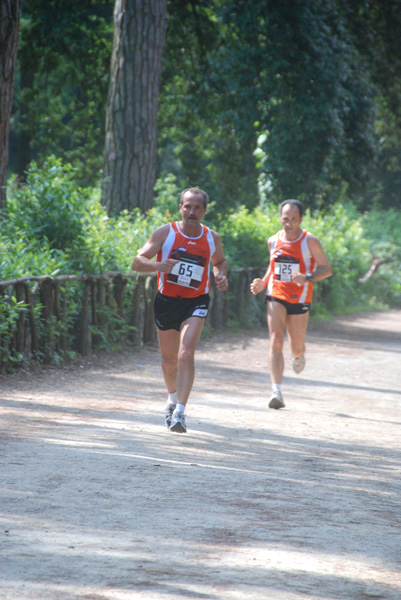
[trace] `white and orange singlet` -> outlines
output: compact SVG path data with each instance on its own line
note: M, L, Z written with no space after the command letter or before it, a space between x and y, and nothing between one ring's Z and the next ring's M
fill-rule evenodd
M270 247L270 274L267 286L267 295L293 304L300 303L309 303L312 301L313 285L310 281L301 286L291 281L291 275L297 273L305 274L313 272L315 265L315 261L309 250L307 242L309 234L306 230L303 230L300 236L295 241L288 241L284 239L283 231L281 231L271 238Z
M171 273L158 272L158 290L161 294L172 297L193 298L209 292L210 288L210 260L215 251L215 243L210 229L201 224L202 231L199 237L193 238L185 236L180 230L177 222L172 222L170 226L168 235L162 247L157 256L157 261L161 262L170 258L178 260Z

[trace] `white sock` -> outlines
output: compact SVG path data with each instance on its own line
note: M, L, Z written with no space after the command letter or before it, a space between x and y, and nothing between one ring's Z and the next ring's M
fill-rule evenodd
M179 403L177 403L175 410L176 412L180 412L184 413L185 411L185 409L186 405Z
M276 391L280 392L281 390L281 384L272 384L272 390L273 392Z
M175 406L177 402L177 392L173 392L175 393L169 393L168 396L167 405L172 406L170 405L174 405Z

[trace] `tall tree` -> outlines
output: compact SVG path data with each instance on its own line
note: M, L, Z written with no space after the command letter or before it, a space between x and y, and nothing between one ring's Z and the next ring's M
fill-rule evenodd
M169 0L166 47L163 57L162 81L159 102L158 126L159 130L158 157L158 176L162 179L168 173L175 174L179 188L197 185L207 190L213 202L208 210L209 218L243 204L251 208L257 204L258 198L256 161L253 155L256 144L255 122L258 114L250 87L253 86L252 66L249 62L244 68L247 72L247 78L242 87L239 63L231 70L231 55L235 48L235 39L229 26L221 21L222 5L227 1L215 0L211 2L189 2L185 0ZM246 101L251 95L253 101Z
M391 204L398 201L401 181L400 106L400 45L398 40L401 22L400 0L371 0L365 3L339 0L215 0L199 3L185 0L170 0L168 29L161 95L159 161L161 173L173 172L181 182L198 180L210 191L217 208L235 208L239 202L251 207L257 202L255 158L253 152L258 141L257 157L261 183L269 202L301 193L310 206L330 202L346 189L348 195L358 201L368 202L377 196L381 185Z
M270 200L284 197L301 196L311 206L327 200L327 192L332 190L335 197L346 182L351 193L358 194L371 183L369 179L375 151L375 140L373 126L375 115L372 91L368 76L363 69L345 18L337 12L338 0L296 0L246 0L240 3L228 0L223 15L228 27L235 32L237 41L228 57L231 62L231 72L238 72L236 82L244 104L253 102L264 156L263 173Z
M15 84L15 96L10 141L10 168L22 179L32 159L41 163L52 153L65 161L73 164L79 184L85 186L97 184L100 176L104 146L105 110L112 43L112 19L114 2L107 0L24 0L19 36L18 61L19 66Z
M9 128L12 105L14 86L14 78L18 40L18 35L21 11L22 0L0 0L0 208L6 208L6 191L8 156Z
M102 201L110 214L116 214L125 209L130 211L137 206L144 212L151 207L153 199L153 188L155 181L158 97L161 69L161 62L165 40L167 16L167 0L116 0L114 14L114 37L106 121L106 132L102 189Z

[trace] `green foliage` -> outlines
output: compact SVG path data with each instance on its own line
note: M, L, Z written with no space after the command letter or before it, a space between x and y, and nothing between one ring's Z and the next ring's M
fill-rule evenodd
M385 210L376 208L364 214L361 219L365 234L369 241L370 253L373 258L383 261L378 268L376 273L367 281L366 286L377 302L387 306L401 306L401 247L400 243L401 235L401 214L399 210L393 209Z
M224 250L231 268L240 268L246 266L256 266L261 268L266 267L268 251L267 244L267 238L271 235L276 232L278 223L277 215L278 211L276 206L270 206L263 210L259 208L249 211L244 205L240 209L232 213L227 218L223 218L220 214L220 222L218 226L218 231L222 238Z
M104 145L105 113L112 42L112 3L107 0L25 0L23 9L19 36L18 63L15 91L14 113L11 125L11 144L10 165L21 177L32 159L40 161L51 152L74 166L80 183L86 186L95 184L99 181Z
M138 209L132 213L124 212L116 218L109 218L100 202L99 189L83 190L74 183L74 169L51 157L42 170L34 163L30 167L26 184L12 184L8 196L8 213L1 216L0 261L0 282L30 275L95 274L109 271L130 272L133 258L156 228L178 217L179 194L174 176L158 182L155 206L145 217ZM344 197L324 212L306 210L302 226L320 239L333 268L333 276L315 286L312 314L317 318L354 311L401 305L401 246L401 214L396 210L385 211L379 208L362 214ZM205 222L221 234L225 254L232 270L248 267L255 267L255 275L263 276L268 264L267 238L281 229L278 207L266 201L251 211L245 206L230 212L215 209L212 215L207 213ZM73 281L61 285L60 291L65 305L65 324L53 319L46 323L40 315L41 307L37 305L40 338L51 339L52 348L59 347L63 335L69 340L66 356L76 351L76 339L81 313L82 283ZM127 286L122 313L118 311L112 298L99 308L99 325L92 328L98 339L97 348L115 348L130 336L132 329L128 324L132 306L133 286ZM7 341L12 338L19 315L26 307L14 299L6 300L0 296L0 334L3 348L7 348ZM229 317L231 326L252 326L264 320L262 294L255 300L251 295L239 322L234 313ZM375 256L385 261L365 284L359 281L368 270ZM11 365L24 359L10 354L7 359ZM66 357L55 351L53 360L62 360ZM233 285L240 281L239 274L232 273ZM240 300L230 295L231 308ZM42 346L38 358L48 350Z
M0 276L2 280L27 275L50 275L76 273L97 273L111 270L130 271L133 258L154 229L172 218L171 212L160 207L168 196L172 198L176 190L169 180L164 184L160 183L161 199L156 201L156 206L145 216L138 209L130 213L124 211L116 218L109 218L100 201L100 189L84 189L76 185L76 173L71 165L62 165L60 160L50 156L41 169L36 163L32 163L28 170L27 182L19 185L14 179L10 185L8 196L8 214L3 216L0 243ZM178 215L179 197L177 193L175 198L170 200L170 209L175 204Z
M51 157L40 170L35 163L30 167L26 185L12 186L9 195L8 218L3 219L0 247L0 279L5 280L20 276L64 273L96 273L110 271L130 272L133 258L155 229L165 223L178 218L179 192L174 175L158 181L155 207L145 216L137 210L130 214L125 211L116 218L109 218L101 204L99 189L83 190L74 183L74 169ZM353 305L369 304L376 300L386 305L396 302L399 297L399 278L401 224L398 211L384 211L377 209L362 215L345 198L321 213L307 210L302 225L321 240L335 274L315 287L315 310L341 313ZM227 213L218 207L206 216L206 223L218 231L222 238L224 250L232 269L251 266L260 268L262 275L267 266L268 254L266 239L280 229L279 211L276 205L265 202L251 211L245 206ZM358 281L368 269L375 255L386 260L371 280L362 285ZM376 291L372 292L373 281Z
M114 351L119 350L123 347L132 331L134 331L134 327L128 325L126 320L127 314L120 316L117 311L115 306L112 307L107 305L100 308L98 312L99 321L103 323L107 323L107 335L103 326L95 326L91 325L89 328L91 332L97 339L96 350ZM125 297L125 305L126 311L132 299L132 295L128 292Z
M13 296L9 298L0 295L0 350L1 362L6 363L9 370L12 370L14 366L23 360L23 353L14 353L10 348L10 342L14 334L17 322L20 317L21 313L26 311L27 305L22 302L18 302L16 298Z
M168 9L168 31L164 56L158 115L159 127L158 155L160 177L164 177L166 173L174 173L178 180L180 189L196 185L207 190L211 198L221 210L231 210L243 204L252 209L258 202L257 189L257 172L252 154L255 143L254 123L256 105L242 102L243 96L235 79L239 72L231 69L228 59L232 50L232 39L227 28L220 18L221 9L220 2L200 3L174 2ZM210 213L215 211L211 206Z
M227 212L245 206L252 211L258 204L258 174L264 199L277 203L282 197L300 196L311 209L334 201L346 184L349 194L362 210L372 206L377 196L382 206L398 206L401 184L401 89L400 80L401 52L398 40L401 18L398 1L342 2L338 0L300 0L295 3L288 0L214 0L199 3L176 0L168 4L168 23L158 110L158 175L161 180L172 172L180 190L193 184L205 188L215 203L209 211L214 220L216 207ZM19 39L18 62L10 140L10 168L22 179L32 158L40 164L51 152L74 166L81 186L97 185L101 174L113 22L110 0L24 0Z
M56 275L61 272L66 274L71 272L71 262L66 254L60 251L55 251L51 249L47 240L40 242L36 240L32 240L30 233L24 232L20 230L13 232L12 224L2 221L3 233L0 239L0 280L5 281L24 276L28 274L35 276L44 275Z
M352 204L337 202L324 213L307 210L302 223L303 227L320 239L333 269L333 276L315 285L312 315L326 318L331 314L342 314L352 311L400 305L401 301L400 287L401 281L399 264L401 264L401 248L396 242L401 234L401 216L395 210L384 219L386 212L379 209L361 216ZM260 277L265 273L268 263L267 239L281 228L278 209L273 205L267 205L250 212L244 207L224 218L215 226L222 236L224 249L231 268L255 266L260 268ZM362 283L358 280L368 271L374 255L387 260L367 283Z
M400 87L397 75L401 62L401 55L395 34L400 24L400 15L395 2L387 7L377 0L365 6L331 0L273 2L269 0L220 0L206 3L173 2L170 8L159 113L159 164L162 172L174 172L183 187L195 181L208 190L218 206L230 210L245 204L251 211L257 204L256 178L258 169L263 195L275 203L286 197L301 197L310 208L319 208L328 202L333 203L346 184L349 197L361 201L361 208L369 207L378 194L385 205L396 205L400 187Z
M133 259L138 251L147 240L154 229L171 220L169 211L162 211L157 208L150 209L145 217L138 208L131 213L124 211L116 218L109 218L99 201L100 197L98 191L92 198L94 207L91 213L93 218L88 222L86 232L86 253L85 271L92 273L110 271L130 271Z
M133 258L155 228L172 219L169 212L158 208L151 209L146 217L138 210L131 214L125 212L115 219L109 218L100 201L99 189L84 190L74 183L75 172L71 165L62 165L60 160L50 157L41 169L33 162L28 170L27 182L23 184L12 181L8 195L8 212L0 217L2 232L0 239L0 281L8 281L19 277L32 276L82 274L96 274L108 271L130 272ZM81 311L82 283L71 281L61 287L60 292L65 303L65 323L53 318L45 322L39 310L37 317L38 337L52 347L52 360L57 362L76 352ZM96 330L98 349L114 349L133 331L124 319L132 308L132 285L124 296L124 315L118 315L112 297L99 311L99 318L107 329L107 336L101 326ZM59 350L61 337L68 336L68 347L64 356ZM42 360L48 351L43 341L36 359ZM14 311L6 307L10 318L15 325ZM178 210L178 195L174 201Z
M303 226L320 239L333 269L333 276L321 282L314 286L314 302L312 306L312 314L322 315L335 314L342 314L348 311L351 306L360 306L368 301L358 280L364 273L370 265L371 258L368 241L365 236L359 217L353 207L337 203L325 214L320 214L307 212L303 221Z
M163 178L158 179L154 187L155 195L154 208L159 211L164 212L171 221L177 213L179 202L179 198L182 190L177 186L177 179L175 175L170 173Z
M28 171L26 185L18 186L15 182L10 191L10 199L8 205L9 217L16 229L26 232L32 239L42 243L47 241L51 249L67 249L81 240L85 226L85 210L86 194L81 188L77 187L73 179L75 174L70 165L62 166L60 159L51 157L45 161L43 168L39 169L36 163L32 163Z

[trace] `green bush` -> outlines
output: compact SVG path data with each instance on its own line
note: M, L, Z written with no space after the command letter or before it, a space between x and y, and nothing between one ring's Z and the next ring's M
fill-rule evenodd
M302 226L320 239L333 269L333 276L315 285L312 315L326 318L331 314L341 314L354 311L400 305L400 278L398 269L400 248L395 242L401 234L400 215L395 212L383 220L381 210L370 217L359 213L352 204L337 202L324 213L306 211L303 219ZM260 268L260 276L264 274L268 264L267 239L281 228L278 205L265 205L263 209L258 208L250 212L244 207L217 222L215 226L222 236L224 249L231 268L255 266ZM376 254L389 259L365 285L359 281L369 268ZM388 274L389 269L393 269L393 276L391 282Z
M369 242L370 253L373 259L378 259L382 262L375 273L365 284L367 290L379 305L388 306L401 306L401 212L395 209L384 210L376 208L362 216L361 220L365 235Z
M3 215L2 227L0 279L29 275L48 275L76 273L96 273L111 270L130 270L133 259L137 251L144 243L154 228L171 219L171 214L159 208L153 208L145 217L137 209L130 214L126 211L122 212L117 219L109 218L100 201L100 189L83 189L74 184L74 171L70 165L62 165L59 159L51 156L41 169L33 162L28 171L26 184L22 185L13 180L9 186L8 199L8 215Z
M0 295L0 336L1 342L0 349L0 354L1 362L7 363L9 370L12 370L13 366L23 361L23 353L18 353L14 354L10 349L10 343L13 336L13 332L22 312L26 311L26 305L21 302L18 302L15 297L6 298Z
M231 268L252 267L260 267L262 271L266 269L268 257L267 238L277 231L279 227L278 212L277 207L273 206L262 211L259 207L250 212L247 208L243 206L237 211L229 215L225 219L221 216L216 228L221 236L223 241L223 247Z
M312 306L312 315L340 314L348 312L351 306L361 308L366 302L359 280L370 264L369 244L365 238L360 219L352 206L348 206L338 203L330 208L326 214L311 214L308 210L303 221L303 226L319 238L327 255L333 270L333 275L328 279L321 282L314 286L314 302Z
M154 208L145 215L136 210L131 213L124 211L116 218L110 218L101 204L99 189L82 189L74 184L74 169L51 156L42 169L33 163L29 170L26 185L11 181L8 193L8 213L1 216L0 259L0 280L5 281L19 277L64 274L93 274L110 271L130 272L133 258L156 228L174 219L179 220L179 191L173 176L157 182ZM312 314L317 318L326 318L331 315L401 305L401 216L397 210L384 211L378 208L361 215L353 205L342 199L322 213L306 211L302 225L320 239L333 268L333 276L315 286ZM261 277L265 272L269 260L266 240L281 228L278 205L265 203L251 211L244 206L233 212L219 213L214 209L206 214L205 223L220 233L224 250L231 269L254 267ZM67 314L66 332L51 324L55 342L63 335L68 334L70 352L74 350L74 342L80 315L81 284L70 282L60 290L65 294ZM99 348L116 347L129 333L122 320L106 308L101 318L107 322L111 334L107 339L99 328ZM25 307L3 301L0 309L3 325L2 336L4 342L11 334L19 313ZM230 317L231 326L242 326L264 320L262 303L249 296L246 318L238 319L234 312ZM359 281L368 270L375 256L385 261L365 284ZM127 287L122 318L131 310L131 291ZM233 294L231 307L238 301ZM233 274L232 281L234 286L237 277Z
M45 275L55 276L60 273L67 274L73 272L73 266L67 255L61 251L51 250L48 240L39 241L31 239L28 233L20 231L11 231L12 228L5 222L1 222L3 233L0 239L0 280L5 281L28 275L36 276Z
M24 232L32 239L39 241L47 241L52 249L64 250L80 241L84 233L86 213L85 208L87 192L76 186L74 182L74 171L70 165L62 165L61 160L51 156L45 163L42 169L37 167L36 163L32 163L27 173L26 185L16 185L15 181L10 187L8 206L9 219L13 222L16 229Z
M74 184L74 171L70 165L62 165L60 161L51 156L41 169L34 163L30 166L26 185L11 184L8 205L8 217L3 219L0 246L0 278L4 280L19 276L32 275L105 272L110 270L127 272L131 270L133 258L155 228L179 217L179 190L174 176L168 176L156 183L154 207L145 215L136 210L131 213L124 211L116 218L110 218L101 204L99 189L84 190ZM306 211L302 225L320 239L333 267L333 276L315 286L314 314L341 313L359 309L400 304L400 252L401 218L398 212L375 209L362 216L353 205L344 200L333 205L324 213ZM231 269L251 266L260 268L260 275L264 274L268 261L267 238L281 228L278 205L265 203L251 211L243 206L234 212L221 214L215 211L206 214L205 223L218 231L223 241L223 247ZM362 284L358 281L368 269L374 256L387 260L367 283ZM213 214L213 221L209 223L209 214Z

